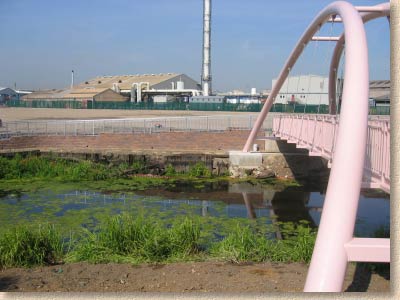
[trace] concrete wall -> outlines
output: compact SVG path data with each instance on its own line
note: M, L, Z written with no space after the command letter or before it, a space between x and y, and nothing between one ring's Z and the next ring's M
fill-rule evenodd
M265 150L262 152L254 152L244 153L240 151L231 151L229 161L229 169L232 176L239 177L255 176L260 178L274 176L281 178L286 178L291 179L302 180L315 178L321 181L327 181L330 171L327 166L327 161L321 157L309 156L307 150L303 149L297 149L295 144L289 144L284 141L276 140L265 140Z

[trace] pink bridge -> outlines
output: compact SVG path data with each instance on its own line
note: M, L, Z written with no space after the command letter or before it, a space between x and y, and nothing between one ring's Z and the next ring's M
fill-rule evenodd
M390 3L388 2L372 6L363 6L355 7L346 1L336 1L327 6L317 14L298 41L284 65L265 103L243 148L243 153L249 151L278 93L296 62L309 42L327 40L336 42L330 64L328 97L331 116L281 116L274 121L274 129L277 136L309 149L311 155L320 155L330 160L331 170L316 241L304 289L305 292L341 292L347 267L349 261L370 262L390 262L390 239L354 238L354 233L360 190L363 185L376 186L389 191L390 176L389 171L389 120L370 119L368 115L369 73L367 41L364 23L377 18L390 17ZM340 116L336 117L336 80L339 62L343 52L345 59L344 80ZM327 38L315 35L324 24L337 21L342 22L344 31L340 36Z
M338 130L339 116L333 115L292 114L291 114L281 114L273 118L273 132L274 136L291 143L295 143L297 148L307 149L310 156L320 156L328 160L328 166L331 167L335 154L335 143ZM389 117L383 117L371 116L368 121L367 139L362 187L379 188L390 194L390 121Z

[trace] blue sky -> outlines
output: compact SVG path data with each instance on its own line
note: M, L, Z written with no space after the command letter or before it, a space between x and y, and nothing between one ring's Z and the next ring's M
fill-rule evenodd
M1 43L0 52L0 85L28 89L64 88L70 84L71 70L75 70L75 80L79 82L101 75L137 74L174 72L186 74L200 82L202 35L202 0L96 0L0 0L1 21L0 28ZM325 0L282 0L278 1L264 0L212 0L212 70L214 90L225 91L236 89L250 90L252 86L260 90L271 87L271 80L279 74L281 68L298 39L316 14L331 1ZM371 79L388 79L390 75L390 34L387 19L378 19L366 25L369 47ZM333 43L310 43L293 70L293 74L316 74L327 75ZM334 35L341 32L341 24L335 24L333 28L327 24L321 31L320 35ZM378 0L352 0L353 5L369 5L383 2Z

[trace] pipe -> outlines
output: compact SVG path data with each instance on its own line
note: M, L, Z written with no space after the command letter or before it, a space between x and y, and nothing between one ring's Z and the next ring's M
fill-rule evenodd
M136 95L138 88L138 83L132 83L131 90L131 94L130 101L133 102L137 102L137 95Z
M337 114L336 97L336 82L337 74L341 56L343 51L345 42L345 37L343 33L339 39L335 47L333 52L330 66L329 77L328 99L329 99L329 114ZM390 14L390 3L383 3L376 5L381 10L379 12L366 13L362 14L362 19L364 23L366 23L377 18L391 15Z
M339 39L339 37L333 37L319 36L316 36L312 37L311 41L338 41Z
M187 89L179 90L173 89L175 90L161 89L153 89L149 90L143 90L143 93L179 93L184 93L191 92L193 96L198 96L200 95L200 91L192 89Z

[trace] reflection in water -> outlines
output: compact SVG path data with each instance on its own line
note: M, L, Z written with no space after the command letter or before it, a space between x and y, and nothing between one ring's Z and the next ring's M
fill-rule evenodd
M106 194L89 191L73 191L61 194L44 191L28 194L11 194L0 196L0 214L3 210L0 220L0 226L8 226L23 219L30 220L37 220L41 218L70 218L75 217L74 212L80 213L78 220L84 223L89 222L93 223L102 215L118 214L124 211L153 211L155 215L167 212L170 219L180 214L193 213L204 217L231 218L246 218L250 219L263 218L272 223L281 222L307 220L313 228L318 226L324 199L324 194L303 188L295 187L287 188L282 191L277 191L270 187L246 183L224 184L214 184L211 186L206 186L200 190L184 186L181 191L177 186L172 190L148 190L131 194L118 193L114 194ZM371 235L379 226L389 226L389 200L386 194L368 191L361 195L356 227L356 231L362 236ZM281 233L276 231L276 237L281 239Z

